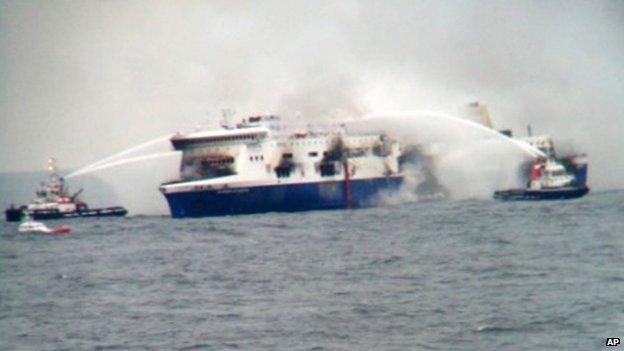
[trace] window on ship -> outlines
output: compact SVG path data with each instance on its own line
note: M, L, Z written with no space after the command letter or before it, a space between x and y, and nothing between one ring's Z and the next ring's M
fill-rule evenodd
M180 170L182 179L186 181L197 180L221 177L236 174L234 167L234 159L232 156L224 154L207 154L199 152L188 153L183 154L183 156Z
M325 163L320 165L320 170L321 176L327 177L328 176L334 176L336 173L336 168L334 163Z
M290 177L291 169L287 167L278 167L274 169L278 178L285 178Z

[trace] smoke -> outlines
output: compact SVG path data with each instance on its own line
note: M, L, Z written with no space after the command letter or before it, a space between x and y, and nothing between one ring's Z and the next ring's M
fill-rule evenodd
M366 111L364 105L357 100L357 79L340 73L327 74L320 66L315 69L308 70L292 91L285 94L279 102L276 111L281 115L286 116L286 120L295 124L302 121L320 123L356 118L363 115Z
M416 145L418 154L412 156L414 167L407 171L415 179L407 186L414 185L414 192L417 196L430 186L429 194L438 194L434 197L448 197L454 199L475 198L490 199L495 190L521 187L526 184L520 168L541 153L527 145L507 138L478 124L443 114L430 112L412 112L410 113L387 113L372 115L360 120L353 121L347 124L348 130L356 132L384 132L397 137L403 145Z
M373 200L373 204L392 205L399 205L414 202L440 200L448 198L448 194L444 188L439 184L429 168L419 163L406 165L403 170L404 174L403 181L400 187L397 191L388 191L380 192Z
M417 145L405 145L403 149L402 153L399 159L400 171L406 174L404 183L404 187L408 187L401 193L414 194L422 199L430 199L445 198L449 196L448 190L441 185L435 174L436 167L434 158L424 152L422 147Z
M449 197L448 190L440 184L435 174L435 163L433 157L425 152L421 146L415 145L404 145L399 160L399 169L403 176L403 181L398 191L381 192L373 201L385 205L398 205L412 202L444 199Z
M624 12L619 1L539 1L505 2L490 1L382 2L378 1L246 2L220 0L208 2L185 1L85 2L2 2L0 10L0 171L36 170L48 154L74 169L158 135L189 129L197 125L217 126L221 108L233 107L240 116L268 112L283 113L304 124L327 118L351 118L375 111L400 110L437 110L453 115L468 102L478 100L489 104L496 127L521 131L530 122L536 134L548 133L557 138L574 140L577 151L589 153L590 185L595 189L624 187L623 139L619 130L624 112L624 60ZM507 148L494 139L470 145L463 143L437 143L434 139L428 149L446 148L437 168L440 174L460 163L474 168L474 175L463 171L458 182L476 183L498 172L499 168L523 159L512 151L509 162L502 153ZM478 185L480 195L489 186Z

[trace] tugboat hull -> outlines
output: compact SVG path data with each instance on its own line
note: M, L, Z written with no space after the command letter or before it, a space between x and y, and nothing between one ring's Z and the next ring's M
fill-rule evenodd
M20 208L14 208L12 207L5 210L5 218L7 222L19 222L21 219L23 215L23 211L25 210L25 206L24 206Z
M127 210L122 207L115 207L92 209L85 209L77 211L67 212L61 212L55 209L51 210L33 210L29 211L24 207L18 208L10 208L5 211L5 217L7 222L16 222L20 221L24 212L27 211L31 218L35 220L42 220L61 219L85 217L100 217L123 216L127 215Z
M586 187L571 187L551 189L529 190L531 189L514 189L501 191L497 191L493 194L495 199L510 201L529 200L537 201L538 200L562 200L578 198L584 196L589 192L589 188L585 186Z

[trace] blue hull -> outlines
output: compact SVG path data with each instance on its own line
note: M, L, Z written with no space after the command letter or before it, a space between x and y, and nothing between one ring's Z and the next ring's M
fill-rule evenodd
M517 200L562 200L578 198L583 196L589 192L589 188L585 186L581 187L573 187L557 189L539 190L516 189L503 191L497 191L493 194L495 199L512 201Z
M173 218L217 216L271 212L289 212L328 209L355 208L373 206L377 195L382 191L390 191L397 190L403 181L401 177L389 177L360 180L351 180L350 185L350 197L347 193L344 181L338 181L298 184L282 184L243 188L228 188L216 190L205 190L165 194Z

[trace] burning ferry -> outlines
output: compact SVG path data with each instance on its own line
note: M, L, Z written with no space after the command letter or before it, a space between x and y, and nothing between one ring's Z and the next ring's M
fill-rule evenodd
M403 180L400 164L401 148L398 142L384 134L360 135L351 135L343 128L330 131L312 131L296 132L283 129L279 117L271 115L250 117L235 126L224 125L221 130L205 131L174 135L171 140L174 149L182 152L179 179L161 184L160 189L168 203L172 217L177 218L246 214L277 211L282 212L328 209L355 208L373 206L381 192L398 190Z

